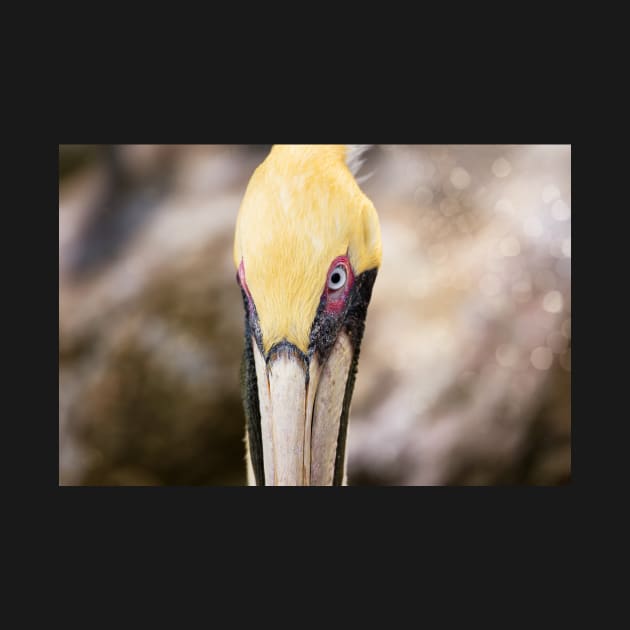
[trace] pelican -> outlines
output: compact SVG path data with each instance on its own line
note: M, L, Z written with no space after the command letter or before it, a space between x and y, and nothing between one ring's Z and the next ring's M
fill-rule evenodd
M349 411L366 314L382 254L380 228L376 210L355 179L366 145L274 145L266 159L255 171L248 184L237 216L233 255L245 311L245 344L241 370L241 379L246 425L246 462L248 485L347 485L345 449Z

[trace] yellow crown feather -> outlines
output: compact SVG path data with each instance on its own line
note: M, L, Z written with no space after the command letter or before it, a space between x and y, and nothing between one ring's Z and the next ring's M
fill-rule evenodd
M381 262L381 239L378 219L374 206L359 187L346 162L349 156L346 145L275 145L266 159L252 175L240 208L237 220L234 247L234 263L237 268L243 260L247 284L255 304L262 332L265 353L276 343L286 339L306 353L311 328L326 281L327 272L334 258L347 253L355 275L379 266Z

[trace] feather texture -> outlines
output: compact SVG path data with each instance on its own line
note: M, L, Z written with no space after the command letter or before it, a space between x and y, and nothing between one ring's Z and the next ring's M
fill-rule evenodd
M246 280L258 313L265 353L274 345L285 339L307 353L310 330L317 311L331 261L340 255L347 255L356 275L379 266L381 261L381 239L378 218L374 206L361 190L347 166L345 145L276 145L251 178L238 215L234 246L234 262L236 269L243 262Z
M374 145L368 144L348 144L346 147L346 163L352 174L356 177L365 161L364 154ZM360 181L365 181L366 177L362 177Z

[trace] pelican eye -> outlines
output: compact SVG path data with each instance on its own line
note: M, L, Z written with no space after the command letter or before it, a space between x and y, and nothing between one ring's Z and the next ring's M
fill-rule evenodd
M338 290L344 286L346 282L347 278L347 274L344 265L337 265L332 271L329 277L328 282L328 289L332 291Z

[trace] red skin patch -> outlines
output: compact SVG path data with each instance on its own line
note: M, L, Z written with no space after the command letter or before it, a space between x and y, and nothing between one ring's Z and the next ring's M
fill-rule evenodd
M338 257L333 260L329 268L326 279L326 283L324 293L326 297L326 304L325 308L326 312L337 314L344 308L347 297L354 283L354 274L348 257L344 255ZM344 286L337 290L333 291L328 288L328 281L335 268L340 265L344 266L346 273L346 282Z
M241 287L244 289L251 303L252 302L252 298L248 288L245 276L244 265L243 260L241 260L238 270L238 275Z

